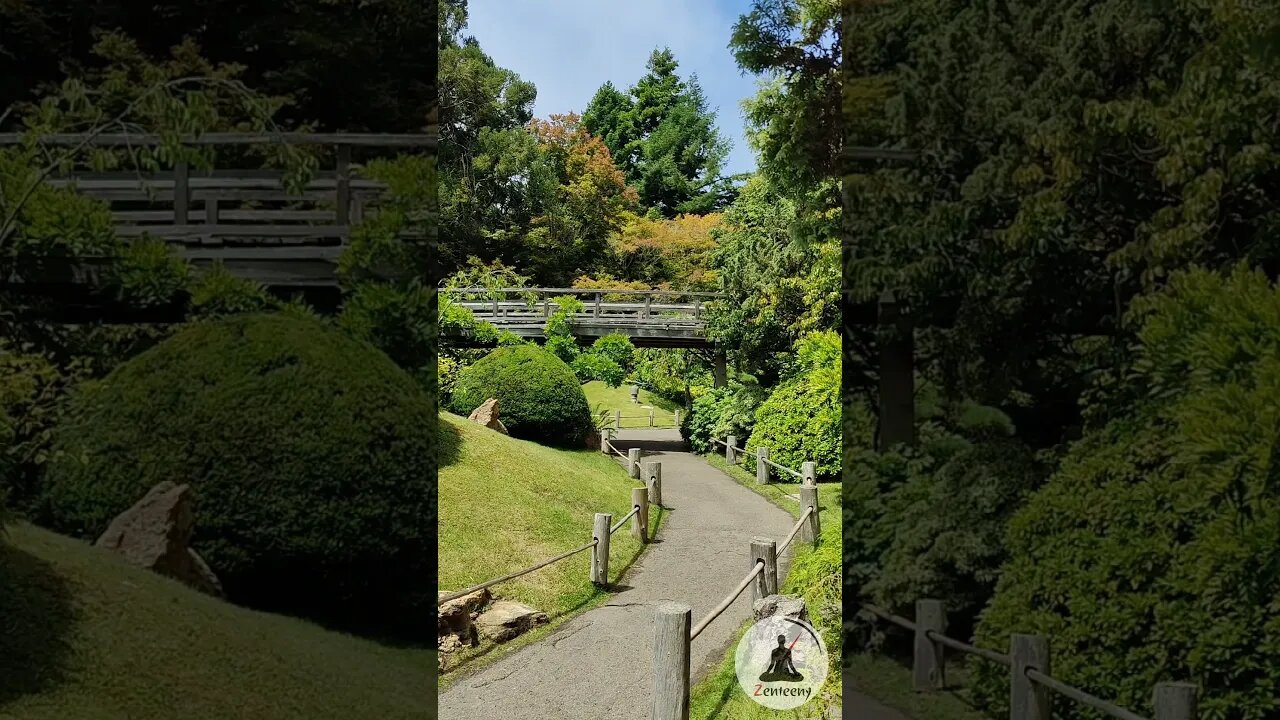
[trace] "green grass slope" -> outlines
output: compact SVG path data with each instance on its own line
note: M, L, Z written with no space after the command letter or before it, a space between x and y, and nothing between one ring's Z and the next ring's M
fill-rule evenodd
M477 425L455 415L442 412L439 482L439 587L443 590L456 590L516 571L591 541L593 516L598 512L611 512L615 523L631 510L631 488L642 486L628 477L619 463L596 451L556 449L512 438ZM584 608L601 594L589 583L589 550L491 589L495 596L524 602L555 617ZM638 555L642 547L623 526L611 538L610 579L615 582ZM650 512L651 533L660 520L658 512Z
M623 417L621 423L622 428L648 426L647 409L643 406L654 406L654 425L668 427L674 425L674 412L678 405L669 400L640 389L638 396L639 403L631 403L629 385L612 388L600 381L591 381L582 386L593 415L598 418L602 411L607 411L611 422L614 410L621 410Z
M27 524L9 526L0 552L0 718L16 720L169 720L173 718L287 720L368 720L434 718L434 649L393 648L325 629L297 619L244 609L196 592L176 582L132 566L110 553Z

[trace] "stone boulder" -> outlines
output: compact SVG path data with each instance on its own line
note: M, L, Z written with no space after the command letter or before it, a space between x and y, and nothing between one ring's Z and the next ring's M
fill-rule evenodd
M495 601L491 607L477 617L475 622L481 636L492 641L501 643L509 641L538 625L548 622L548 615L522 604L510 601Z
M784 617L806 622L810 621L803 598L787 595L771 595L757 600L753 604L754 620L759 621L769 617Z
M438 606L438 651L443 652L450 652L460 649L466 645L475 646L479 644L479 636L473 621L480 609L490 603L491 595L489 589L482 589L468 595L449 601ZM439 592L438 597L447 596L447 592Z
M468 416L468 420L504 434L508 434L507 430L499 418L498 398L490 398L483 403L478 407Z
M220 597L224 595L220 582L205 562L189 545L194 527L193 497L189 485L164 481L156 485L137 503L116 517L94 544L122 555L130 563L176 579L200 591Z

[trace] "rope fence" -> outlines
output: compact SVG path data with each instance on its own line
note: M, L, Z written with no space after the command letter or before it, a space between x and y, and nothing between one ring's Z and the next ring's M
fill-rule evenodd
M737 437L729 434L724 441L714 438L710 438L710 442L725 448L725 461L731 465L740 465L740 458L751 457L755 460L755 470L758 484L767 484L771 480L769 468L773 468L799 479L805 484L812 484L816 482L816 463L809 461L803 462L800 471L777 463L769 459L769 448L764 446L757 446L754 453L749 453L746 449L736 446Z
M781 545L767 539L755 538L750 541L750 556L754 561L749 572L716 606L694 625L690 624L692 616L689 606L676 603L659 604L655 620L653 720L682 720L689 717L690 674L689 661L692 641L718 618L751 586L753 601L779 593L778 556L798 537L816 547L820 541L820 512L816 485L802 485L801 502L803 510Z
M1050 674L1050 656L1048 639L1042 635L1013 634L1010 639L1010 652L1006 654L962 642L943 634L946 623L943 601L930 599L917 601L915 622L864 602L859 606L870 614L913 633L915 637L912 673L914 690L928 692L945 689L944 646L1009 668L1011 688L1010 720L1052 720L1053 692L1119 720L1196 720L1198 687L1187 682L1159 682L1153 690L1154 718L1147 718L1054 678Z
M440 597L436 607L500 583L515 579L590 549L592 550L591 571L591 581L598 585L608 585L609 538L630 520L632 525L632 535L643 544L648 544L648 506L653 505L661 506L661 463L650 463L650 477L647 486L632 488L632 509L614 524L611 513L596 513L594 517L592 541L531 566ZM630 454L621 452L602 436L601 449L606 452L606 447L625 459L639 456L639 448L632 448ZM631 477L639 477L640 462L630 463Z

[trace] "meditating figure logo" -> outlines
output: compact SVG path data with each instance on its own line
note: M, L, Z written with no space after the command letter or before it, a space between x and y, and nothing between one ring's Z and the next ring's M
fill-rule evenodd
M792 658L792 647L802 637L799 633L789 647L787 643L787 638L785 634L778 634L777 639L778 645L772 652L769 667L758 679L763 682L794 682L804 680L803 675L796 671Z
M737 675L741 688L755 701L771 709L791 709L804 704L815 697L826 678L829 660L821 638L809 623L793 618L777 616L763 619L751 627L739 643L735 657Z

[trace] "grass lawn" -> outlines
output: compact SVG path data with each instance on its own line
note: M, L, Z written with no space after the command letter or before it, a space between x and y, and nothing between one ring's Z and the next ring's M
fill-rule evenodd
M456 590L516 571L591 541L593 514L608 511L616 522L631 510L631 489L638 486L615 460L594 451L556 449L512 438L442 412L439 482L439 589ZM586 551L491 589L495 597L523 602L548 614L553 622L502 646L485 645L453 654L445 673L472 672L513 649L544 636L565 620L608 599L609 593L596 589L589 581L590 551ZM610 582L618 582L643 549L624 526L611 536ZM663 513L650 512L650 533L656 532Z
M859 692L897 710L910 717L922 720L991 720L989 716L974 707L965 696L969 680L969 670L953 652L946 657L947 690L935 693L918 693L912 686L909 666L892 658L879 654L861 652L848 655L845 659L845 685L849 690ZM968 662L985 662L980 659L973 659Z
M593 414L597 418L606 410L611 424L614 410L621 410L622 414L621 427L649 427L648 406L652 406L654 410L654 426L669 427L674 426L674 412L679 406L675 403L641 389L638 395L639 404L631 402L629 385L612 388L600 381L592 381L582 385Z
M739 687L734 665L735 640L719 669L692 689L690 720L760 720L775 718L809 720L823 717L833 705L838 705L843 682L838 671L840 622L839 611L826 623L816 610L817 605L830 603L839 609L841 598L841 496L839 483L823 483L818 485L822 525L822 541L817 549L797 545L795 557L781 593L806 597L812 620L822 634L832 658L831 669L819 699L792 711L769 710L751 700ZM798 518L800 510L799 500L789 496L798 492L799 482L781 482L758 485L754 473L727 464L722 456L708 455L703 458L740 483L765 497ZM749 627L749 623L743 625L738 634L739 639Z
M179 583L129 565L113 554L27 524L10 525L0 548L0 717L6 720L170 720L174 718L290 720L352 720L435 718L435 649L391 647L325 629L305 621L241 608L196 592Z

